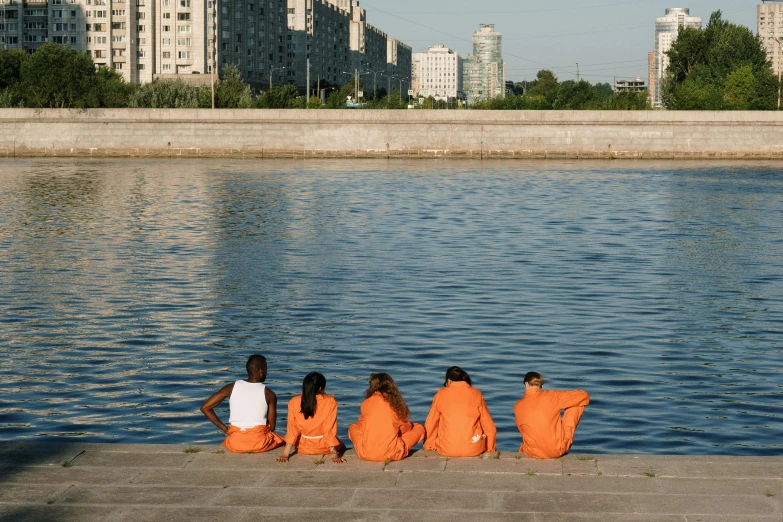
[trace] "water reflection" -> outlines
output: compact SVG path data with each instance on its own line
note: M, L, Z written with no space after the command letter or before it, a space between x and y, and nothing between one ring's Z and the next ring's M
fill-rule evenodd
M297 392L303 373L320 368L340 402L343 428L356 417L368 374L383 368L396 376L415 416L422 420L447 365L466 367L486 397L499 429L500 448L513 450L519 445L511 407L521 393L520 375L531 368L544 373L552 387L583 387L594 397L580 427L575 452L778 454L783 384L779 367L783 310L783 183L774 164L613 162L225 162L45 160L3 162L0 183L0 258L2 262L0 392L15 400L0 409L0 433L7 439L47 436L84 437L94 440L188 442L220 440L197 411L200 401L217 385L240 375L248 352L260 350L271 359L270 383L283 401Z

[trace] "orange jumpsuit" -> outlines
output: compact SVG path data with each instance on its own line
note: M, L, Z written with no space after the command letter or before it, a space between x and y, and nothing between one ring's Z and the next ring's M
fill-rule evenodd
M339 447L341 443L337 436L337 402L333 396L320 394L316 396L316 407L314 415L306 420L301 410L301 395L293 397L288 404L287 431L284 441L294 446L297 453L307 455L324 455L330 453L330 447Z
M277 434L269 430L268 426L257 426L250 428L241 428L231 425L226 433L226 437L222 445L231 452L240 453L260 453L269 451L281 446L284 440Z
M528 456L536 458L557 458L566 453L573 443L574 433L585 407L589 404L589 395L582 390L568 391L545 391L533 387L526 389L524 397L515 404L514 411L517 425L522 435L523 443L519 450ZM565 411L561 419L561 409Z
M361 404L361 413L357 422L349 426L348 434L360 459L373 461L400 460L408 455L411 447L421 441L424 437L425 431L422 425L401 420L381 394L377 392Z
M424 450L436 450L440 455L454 457L465 457L476 456L488 451L496 451L496 428L481 392L465 382L455 381L435 394L425 425L427 437L424 444Z

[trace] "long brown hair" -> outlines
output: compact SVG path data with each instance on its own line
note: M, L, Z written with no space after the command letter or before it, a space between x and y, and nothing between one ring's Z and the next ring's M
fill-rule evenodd
M401 395L394 381L390 375L386 373L372 373L369 379L369 386L365 393L365 398L367 399L377 392L381 394L401 420L406 421L410 418L410 411L405 401Z

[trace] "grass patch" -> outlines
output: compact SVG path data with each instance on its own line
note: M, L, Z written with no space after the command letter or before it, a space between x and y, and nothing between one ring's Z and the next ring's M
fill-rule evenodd
M325 459L324 456L319 457L321 458L317 458L313 460L313 463L317 466L321 465L325 463Z
M593 456L591 455L577 455L576 458L577 460L582 461L587 461L594 460Z
M776 495L770 491L767 491L766 494L767 497L773 497Z
M183 449L184 453L194 454L192 453L197 453L201 450L199 448L193 447L188 447L188 448Z
M602 472L597 472L599 473L596 475L601 476L604 474Z
M382 470L385 470L387 466L391 463L391 459L389 459L387 458L383 463Z
M212 453L217 454L224 454L226 450L220 449Z
M500 451L497 451L495 455L492 458L496 460L498 460L500 459L501 453Z
M518 455L516 456L515 457L516 460L521 460L522 456L521 458L521 455Z
M531 470L530 469L527 473L528 476L532 476L531 477L536 475L537 474L533 471Z
M644 473L643 473L646 477L651 478L653 478L657 476L652 472L646 472Z
M72 467L72 463L70 461L66 460L64 460L61 465L62 467L67 468Z

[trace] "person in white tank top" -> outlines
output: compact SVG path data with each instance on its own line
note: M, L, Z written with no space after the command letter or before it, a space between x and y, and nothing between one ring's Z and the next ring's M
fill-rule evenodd
M223 445L230 451L240 453L259 453L271 450L283 445L283 439L275 433L277 396L263 383L267 375L267 363L264 357L256 354L249 357L246 366L248 376L247 380L239 380L224 386L205 401L201 407L202 413L226 435ZM219 419L214 410L225 398L229 398L230 417L228 426Z

